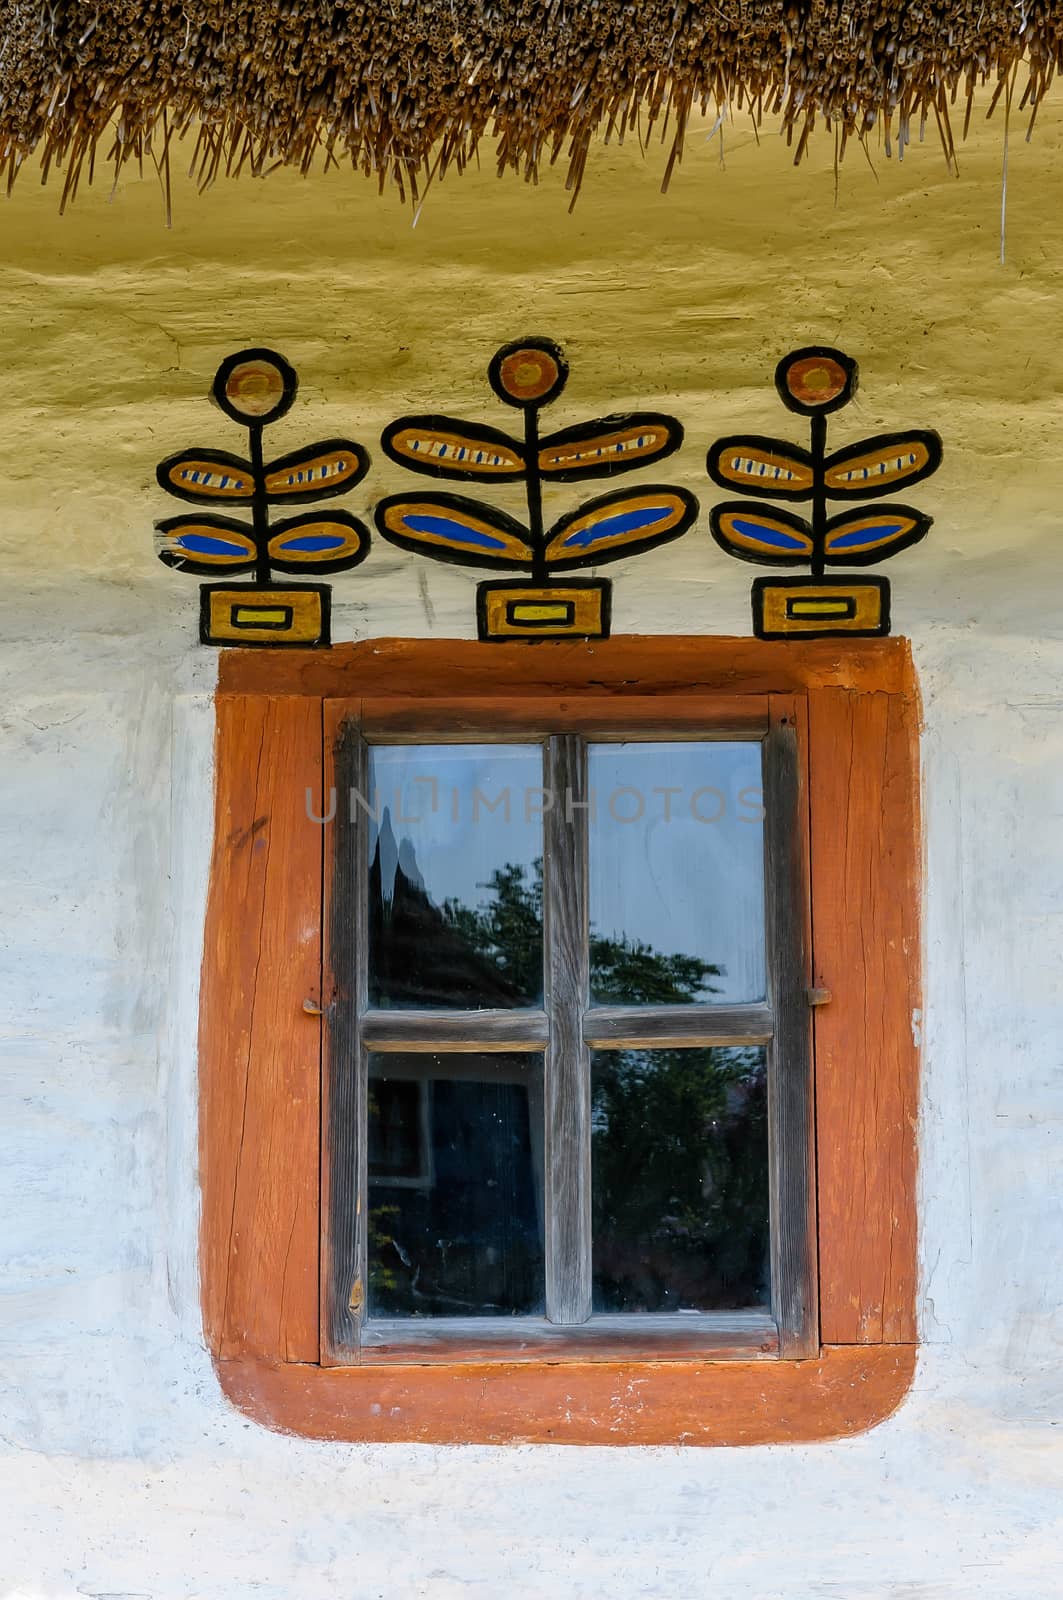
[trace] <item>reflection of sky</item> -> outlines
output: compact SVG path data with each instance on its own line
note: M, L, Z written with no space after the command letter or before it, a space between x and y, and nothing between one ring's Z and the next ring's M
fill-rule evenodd
M485 886L494 870L512 862L526 867L526 880L530 880L532 862L542 854L542 827L534 812L541 807L542 755L541 746L371 746L368 803L376 815L387 809L396 841L410 840L426 889L436 905L454 897L469 906L487 905L493 897ZM370 860L376 846L378 826L370 821ZM526 797L531 816L526 821Z
M717 1001L741 1002L764 996L763 833L761 821L761 746L748 742L607 744L590 746L590 786L596 804L591 832L590 915L595 932L640 941L662 953L694 955L726 969L714 983ZM538 745L374 746L370 753L370 805L377 811L387 808L397 844L409 840L427 890L437 905L452 897L474 907L491 900L485 885L495 869L512 862L528 868L542 852L541 804L542 752ZM372 824L369 852L375 850L378 827Z
M726 969L721 977L712 979L715 1001L739 1002L760 999L764 995L763 856L761 745L748 742L594 745L589 751L589 785L596 798L596 825L590 832L590 919L595 932L649 944L661 953L693 955Z

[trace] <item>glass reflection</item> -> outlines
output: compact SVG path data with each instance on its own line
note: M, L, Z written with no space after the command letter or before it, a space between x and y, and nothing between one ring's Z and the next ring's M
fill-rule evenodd
M542 1313L544 1303L543 1206L543 1068L540 1054L377 1054L370 1056L368 1166L369 1316L385 1317L498 1316Z
M369 762L369 999L372 1006L403 1008L510 1008L541 1003L543 987L541 888L542 826L542 754L540 746L371 746Z
M760 1047L595 1051L592 1062L593 1307L596 1312L671 1312L752 1308L769 1302L769 1210L766 1081L766 1052Z
M590 843L591 1000L595 1004L628 1005L755 1002L765 997L762 747L755 741L600 744L589 747Z

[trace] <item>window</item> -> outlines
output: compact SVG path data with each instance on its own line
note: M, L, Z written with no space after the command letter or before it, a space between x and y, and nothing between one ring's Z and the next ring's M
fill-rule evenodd
M200 1046L205 1330L226 1392L254 1416L299 1431L340 1438L741 1442L850 1433L890 1411L910 1381L914 1344L914 1009L918 1002L916 699L904 641L780 646L747 640L615 640L603 645L484 652L478 645L376 643L281 660L239 653L223 658L218 710L216 838L204 962Z
M330 700L325 714L335 752L329 958L332 980L326 1035L331 1099L336 1103L325 1249L329 1287L326 1350L337 1361L412 1353L424 1360L482 1359L485 1349L520 1360L564 1351L608 1359L633 1350L665 1358L726 1351L809 1353L816 1346L806 836L798 799L805 791L793 714L756 695L716 720L707 698L694 725L667 727L667 703L643 705L641 717L586 695L558 733L545 706L492 743L459 706L432 722L435 736L391 734L389 708Z

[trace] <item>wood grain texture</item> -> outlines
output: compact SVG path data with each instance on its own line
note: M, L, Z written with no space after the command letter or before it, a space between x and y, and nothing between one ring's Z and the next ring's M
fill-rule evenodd
M595 1007L584 1013L583 1036L589 1045L610 1049L650 1047L666 1048L764 1042L771 1038L773 1030L773 1014L770 1006L757 1004L739 1005L697 1005L630 1007Z
M764 748L766 875L766 926L774 1032L769 1049L768 1099L771 1166L772 1297L783 1355L810 1356L819 1347L816 1230L816 1192L812 1012L807 1000L811 974L811 941L808 872L807 710L805 696L770 696L771 726Z
M321 1204L321 1359L334 1363L357 1362L367 1293L367 1221L363 1201L366 1191L367 1067L360 1027L367 991L367 900L368 844L364 810L341 803L327 832L324 865L323 963L327 1000L323 1032ZM324 709L324 751L326 783L342 796L367 790L367 752L359 728L342 702L326 702Z
M227 1393L262 1421L328 1438L506 1441L753 1443L838 1436L870 1426L898 1402L910 1379L914 1359L916 1051L911 1014L919 1002L918 702L905 640L771 646L758 640L617 640L591 645L481 650L477 645L369 644L313 656L243 652L224 657L218 704L216 836L205 937L200 1035L203 1305L206 1333ZM320 775L322 706L315 696L342 685L360 706L375 685L385 698L427 696L435 686L474 695L613 696L638 719L651 696L665 720L669 696L808 692L815 986L833 994L815 1013L822 1357L802 1360L589 1360L564 1344L539 1361L475 1360L438 1366L317 1367L319 1020L303 1012L303 1000L318 998L322 828L306 823L305 791Z
M576 735L564 734L550 740L546 753L546 787L556 796L565 796L565 804L557 804L544 816L544 942L547 955L545 978L545 1008L550 1018L550 1040L545 1063L546 1311L551 1321L561 1324L582 1324L591 1313L591 1056L582 1036L582 1017L589 990L589 947L587 897L587 768L585 747Z
M204 1325L209 1348L224 1358L244 1352L292 1361L315 1361L318 1355L318 1208L320 1024L302 1005L320 994L320 892L323 831L306 816L305 790L321 795L321 707L312 699L227 697L217 706L215 839L205 931L200 1016L200 1172L203 1197L201 1232Z
M566 1363L532 1365L495 1363L451 1367L445 1372L431 1366L335 1368L276 1364L254 1359L216 1362L217 1375L228 1398L249 1417L283 1432L344 1442L737 1446L804 1442L844 1437L864 1431L890 1415L904 1398L915 1370L915 1349L903 1346L838 1346L809 1361Z
M362 1347L365 1362L400 1364L501 1359L508 1361L596 1361L761 1359L778 1355L779 1343L775 1320L767 1311L701 1314L643 1314L598 1316L580 1325L558 1325L541 1318L458 1318L369 1320L363 1328Z
M918 704L913 692L901 697L826 689L810 696L811 846L816 985L831 990L832 1000L815 1010L821 1329L827 1343L915 1340L916 1236L915 1185L918 1054L913 1015L921 1003Z
M900 638L774 642L741 637L644 637L618 635L606 641L493 644L488 651L476 641L369 640L335 646L329 651L227 651L220 655L218 693L300 694L347 697L382 695L392 700L410 696L420 705L429 694L457 701L467 696L573 696L588 690L600 696L649 696L671 691L684 695L711 693L750 695L828 686L902 693L912 680L908 642Z
M515 691L507 686L502 699L484 683L477 694L455 698L446 677L432 681L418 697L366 693L361 703L362 726L368 737L420 743L427 733L445 733L463 739L541 738L564 731L602 738L629 736L633 728L657 729L663 725L661 697L634 692L628 683L621 693L604 694L586 690L549 694ZM666 726L670 738L728 739L766 730L766 702L756 696L703 692L699 694L668 693Z
M442 1049L471 1051L490 1050L542 1050L549 1040L549 1023L545 1012L528 1007L509 1010L457 1011L394 1011L378 1010L365 1013L360 1024L364 1046L379 1051L425 1052L434 1053Z

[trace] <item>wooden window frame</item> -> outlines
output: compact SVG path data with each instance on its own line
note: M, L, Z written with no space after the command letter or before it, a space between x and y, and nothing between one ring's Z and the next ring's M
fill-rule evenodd
M618 699L583 693L558 721L557 701L528 696L494 711L449 700L442 711L423 701L413 730L407 712L371 696L323 701L325 790L338 798L325 843L322 1273L321 1362L330 1366L375 1362L576 1359L808 1356L818 1349L812 1104L806 753L803 700L795 695L701 696L693 703L665 694ZM767 1046L772 1298L771 1309L683 1316L591 1315L590 1052L595 1048L752 1044ZM494 1012L374 1010L366 995L368 814L347 797L368 794L368 750L404 741L434 743L515 742L543 747L545 789L575 799L572 819L556 804L543 817L546 992L542 1007ZM542 1318L365 1319L367 1260L366 1084L370 1051L529 1050L544 1058L546 1310ZM594 1007L588 1005L587 848L587 748L593 741L685 739L741 739L761 746L765 805L765 927L769 992L765 1003L744 1006Z
M439 1442L751 1443L836 1437L869 1427L899 1405L913 1377L915 1350L915 1122L919 1059L912 1025L920 993L919 916L918 698L906 640L784 643L718 638L614 639L604 644L492 647L463 642L375 641L318 652L227 652L221 657L217 698L215 842L205 935L199 1031L203 1326L223 1389L239 1407L266 1424L318 1438ZM768 710L769 737L791 751L775 769L798 789L793 809L808 825L772 845L769 891L792 908L809 897L812 930L776 1011L776 1032L813 1039L814 1091L788 1110L791 1127L808 1119L807 1168L791 1158L788 1198L773 1192L773 1233L801 1267L788 1281L813 1287L804 1304L778 1309L779 1344L741 1319L681 1348L650 1329L627 1346L562 1328L521 1350L499 1350L492 1334L460 1344L350 1340L362 1284L328 1271L330 1218L356 1212L350 1164L330 1129L358 1126L361 1074L335 1070L351 1054L350 1005L332 1006L338 929L329 900L333 847L350 851L352 836L308 820L307 789L318 816L331 781L337 719L354 704L362 727L390 737L512 737L528 730L606 735L638 729L746 730ZM801 1093L800 1075L774 1074L774 1083ZM802 990L831 994L829 1003L809 1009ZM586 1173L573 1174L573 1196L586 1204Z

